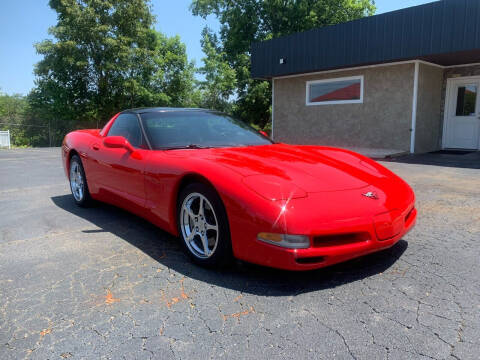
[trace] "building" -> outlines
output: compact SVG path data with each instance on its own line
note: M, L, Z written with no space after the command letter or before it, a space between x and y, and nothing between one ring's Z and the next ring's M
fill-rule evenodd
M252 49L252 77L271 81L273 90L272 135L276 141L305 144L321 144L355 148L393 149L398 152L422 153L446 148L461 149L480 149L480 0L442 0L423 5L369 17L337 25L329 26L253 44Z

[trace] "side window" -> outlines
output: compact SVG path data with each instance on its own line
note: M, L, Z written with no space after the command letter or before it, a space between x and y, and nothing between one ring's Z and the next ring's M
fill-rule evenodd
M108 136L123 136L130 142L133 147L140 148L145 148L144 140L142 134L139 124L137 116L133 114L120 114L113 124L108 133Z
M307 94L306 105L320 105L343 104L348 104L363 103L363 94L364 80L363 76L357 76L353 77L348 77L332 79L311 81L307 81Z

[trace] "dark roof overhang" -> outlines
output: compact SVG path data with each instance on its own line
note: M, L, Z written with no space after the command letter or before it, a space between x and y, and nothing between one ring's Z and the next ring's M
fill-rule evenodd
M442 0L427 4L369 17L341 24L319 28L263 42L252 44L252 78L263 79L330 70L419 59L444 66L448 66L480 62L480 0Z

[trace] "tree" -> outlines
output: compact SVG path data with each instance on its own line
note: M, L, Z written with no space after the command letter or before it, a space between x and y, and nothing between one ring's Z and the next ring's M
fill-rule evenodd
M10 130L11 134L11 141L14 146L27 145L25 134L26 127L24 125L26 119L28 107L28 103L25 97L19 94L8 95L0 92L0 130Z
M181 40L179 36L169 38L160 33L156 33L156 43L154 60L154 75L152 81L152 92L157 98L150 102L156 105L179 107L187 107L196 106L198 101L196 94L194 75L196 70L193 62L189 62L188 59L185 44Z
M374 1L370 0L224 0L192 0L191 7L192 14L205 18L210 15L216 16L221 24L220 33L221 49L226 55L226 60L236 74L236 87L237 103L234 110L236 114L245 120L252 122L264 127L270 119L271 108L271 85L267 82L250 79L250 47L253 42L266 40L276 37L317 27L335 24L374 14L375 9Z
M203 30L201 43L202 49L206 56L203 59L204 66L199 69L199 73L205 76L205 80L200 82L200 89L202 93L202 107L227 112L231 112L231 106L230 99L234 93L236 82L236 74L234 69L232 69L226 60L226 53L222 52L219 45L217 36L207 27Z
M86 126L97 127L102 125L115 113L126 108L146 106L167 106L190 105L194 86L194 67L187 59L185 46L178 37L169 38L155 31L153 25L155 20L151 12L149 0L50 0L49 5L58 13L58 23L48 30L55 40L46 40L36 44L37 52L44 57L35 67L36 86L29 96L29 101L36 117L46 122L50 121L55 131L56 144L68 130Z
M22 121L23 117L27 104L24 97L19 94L8 95L0 92L0 123L16 123Z

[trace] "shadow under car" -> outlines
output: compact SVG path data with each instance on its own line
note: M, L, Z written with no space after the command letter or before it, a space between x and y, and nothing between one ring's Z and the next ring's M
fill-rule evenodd
M156 227L150 223L134 215L116 207L101 203L89 208L81 208L76 205L70 195L63 195L50 198L56 206L88 221L100 229L94 230L83 230L85 234L101 232L109 232L121 238L137 248L159 263L185 276L214 285L242 292L263 296L285 296L301 294L335 287L367 278L384 272L394 264L402 255L408 247L408 242L401 240L391 248L343 263L329 267L305 272L292 272L263 267L234 260L230 266L222 269L209 269L200 267L190 261L184 252L178 239Z

